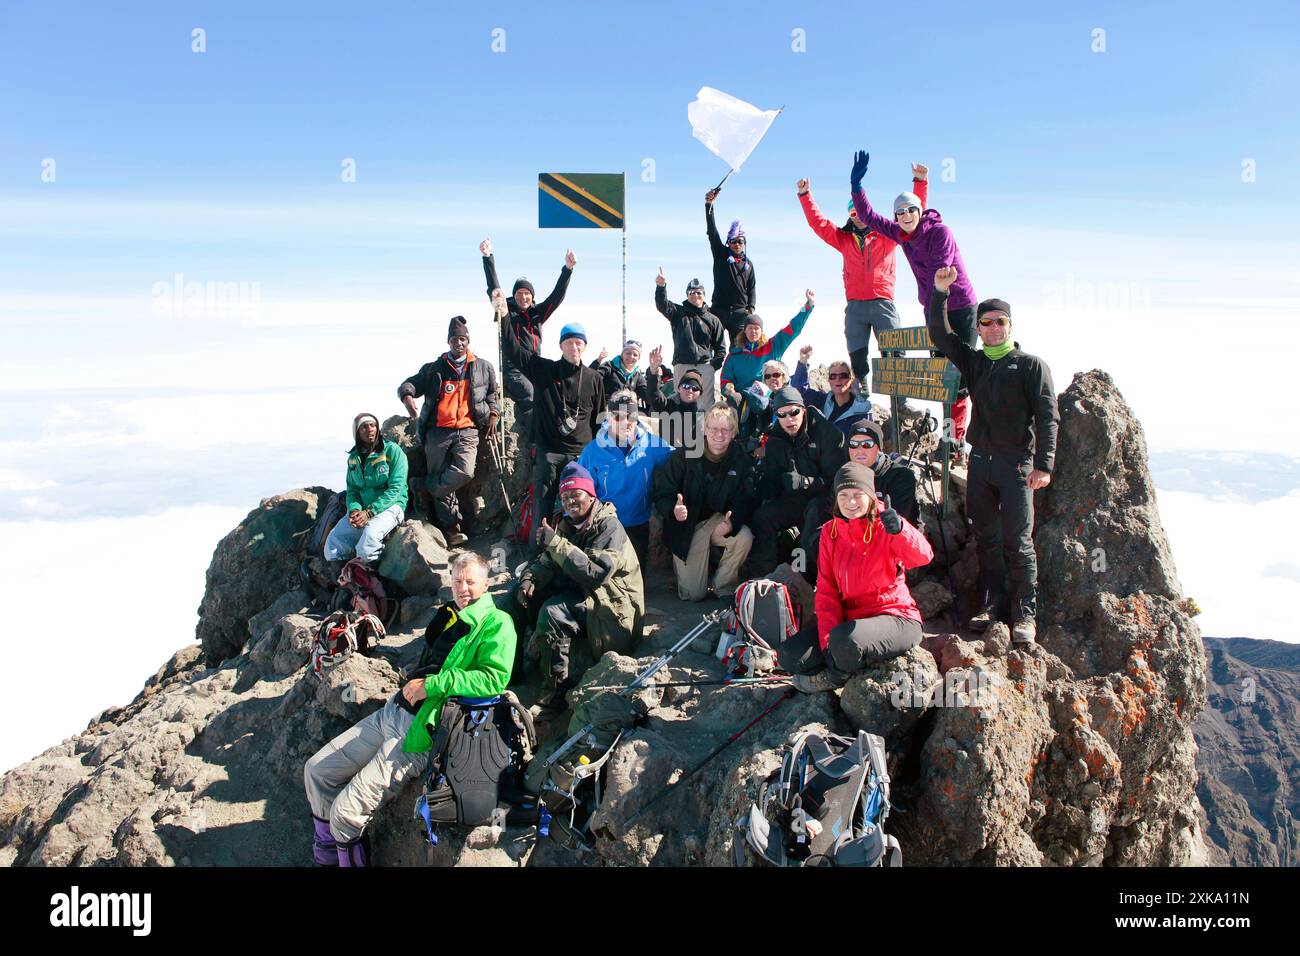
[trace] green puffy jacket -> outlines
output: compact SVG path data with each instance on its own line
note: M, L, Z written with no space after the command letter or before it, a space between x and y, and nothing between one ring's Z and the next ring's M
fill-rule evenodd
M405 510L408 500L408 462L406 454L400 445L385 439L379 451L369 454L363 460L355 445L349 453L346 480L346 498L348 512L369 509L374 516L397 504Z
M470 626L470 632L455 643L437 673L425 679L426 696L404 741L403 752L422 753L430 749L432 742L429 726L436 726L443 705L449 697L487 698L501 694L508 686L515 657L516 633L510 615L498 609L490 594L486 594L459 612L459 618Z

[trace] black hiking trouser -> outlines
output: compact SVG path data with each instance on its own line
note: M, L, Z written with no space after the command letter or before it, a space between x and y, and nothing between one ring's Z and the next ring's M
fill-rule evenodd
M625 527L625 531L632 544L644 576L649 573L649 548L650 534L649 521L636 526Z
M461 429L430 427L425 437L426 475L426 486L434 501L434 524L444 531L461 523L461 513L456 492L471 481L475 473L479 439L478 429L473 427Z
M574 662L573 643L585 636L591 600L575 588L562 587L556 590L536 589L526 605L521 600L517 587L512 593L507 608L521 637L517 644L516 657L511 679L512 684L521 682L532 665L540 665L543 686L554 689L570 687L581 674L570 673ZM585 650L580 656L584 672L593 655Z
M1004 603L1011 598L1011 614L1034 616L1036 612L1037 563L1033 543L1033 492L1026 481L1033 466L1030 457L989 454L973 448L969 458L967 509L975 534L983 601L999 605L1000 614L1005 612Z
M748 565L748 579L769 575L780 563L780 535L786 528L795 527L800 529L799 546L803 553L803 561L793 560L794 567L811 583L815 584L817 576L817 564L820 527L831 515L829 499L824 496L809 497L803 494L791 495L762 503L754 512L749 522L754 538Z
M521 370L511 365L507 365L503 372L503 382L506 395L515 402L515 417L518 434L526 441L530 441L532 437L531 429L534 403L534 386Z
M532 485L534 508L532 531L534 539L544 517L554 526L554 522L550 521L555 509L560 473L569 462L574 460L573 456L561 453L547 452L538 447L532 473ZM530 550L533 542L529 542Z
M806 626L778 647L778 659L783 670L792 674L812 674L826 668L837 681L844 681L865 668L897 657L919 644L922 637L922 626L915 621L889 614L842 622L831 630L825 652L821 649L816 627Z

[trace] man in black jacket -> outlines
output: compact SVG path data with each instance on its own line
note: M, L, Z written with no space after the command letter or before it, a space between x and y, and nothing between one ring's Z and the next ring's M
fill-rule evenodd
M954 333L947 319L948 294L958 272L951 265L937 270L926 321L932 341L962 373L969 386L974 412L967 438L972 447L968 471L967 509L976 538L984 607L970 620L970 628L981 632L1003 616L1003 603L1010 597L1013 642L1032 643L1036 638L1036 556L1033 546L1033 492L1049 484L1054 463L1059 415L1050 369L1042 359L1023 352L1011 337L1010 305L1001 299L984 300L977 308L978 333L984 347L978 351Z
M577 458L596 433L605 404L603 374L584 365L582 359L587 343L586 331L580 323L567 324L561 331L560 345L563 356L559 361L545 358L532 351L515 335L513 323L504 323L506 358L526 375L533 388L536 399L537 414L534 419L535 453L532 481L534 508L533 529L539 533L543 520L553 514L559 475L564 466ZM503 292L495 290L493 302L498 319L504 319L507 307Z
M719 319L705 308L705 288L697 278L688 283L686 299L679 305L669 302L666 293L666 278L661 267L656 280L655 301L657 309L668 319L672 330L674 347L672 362L674 374L678 379L688 370L694 370L700 375L703 391L699 401L705 409L714 404L716 370L720 369L727 355L728 343L724 327Z
M566 250L565 263L555 286L550 295L540 303L535 303L535 289L526 277L519 277L514 283L511 296L507 303L511 327L516 337L533 353L541 354L542 326L560 306L565 296L572 272L576 265L576 258L571 250ZM533 385L522 371L503 361L502 376L506 393L516 404L516 416L521 434L527 435L534 401ZM484 239L480 246L488 294L491 299L493 291L500 288L490 239ZM501 330L503 351L505 346L505 329Z
M747 254L746 236L739 220L732 221L725 245L720 236L714 219L713 202L721 189L715 188L706 193L706 229L713 259L714 294L710 309L723 322L729 341L733 341L744 326L746 317L756 310L756 285L753 265Z
M707 408L700 399L703 389L703 383L699 372L690 368L681 376L674 394L666 399L661 390L655 387L647 388L651 413L658 417L658 434L668 444L678 448L685 448L691 456L698 455L701 443L700 420ZM657 348L651 352L648 374L651 382L660 382L661 350Z
M802 397L796 389L786 386L773 394L771 406L775 411L776 423L764 445L757 488L762 503L756 508L751 523L756 542L750 556L750 577L761 577L771 572L779 562L779 534L789 527L799 526L803 562L795 561L795 569L815 584L818 558L816 543L820 526L831 517L834 476L847 459L845 435L814 408L806 408Z
M753 545L753 534L747 526L754 501L751 477L752 459L737 437L738 423L734 410L726 406L715 406L703 415L704 446L700 455L690 455L687 449L679 449L654 473L654 505L663 520L664 541L672 554L679 599L698 602L710 594L725 595L737 586L740 571ZM714 546L723 550L716 572L709 578L710 551Z
M849 459L872 469L876 496L882 499L888 496L893 509L915 526L919 526L919 505L916 493L917 478L914 472L905 462L893 460L883 452L884 435L881 426L869 417L863 416L851 424L847 438L847 448Z
M447 534L447 543L454 548L465 542L456 492L474 477L480 429L492 440L500 413L496 375L493 364L469 352L469 331L464 317L456 316L451 319L448 332L448 351L435 361L427 363L399 385L398 395L411 418L418 421L417 434L425 452L427 471L426 486L434 501L433 522ZM415 398L425 398L417 414Z

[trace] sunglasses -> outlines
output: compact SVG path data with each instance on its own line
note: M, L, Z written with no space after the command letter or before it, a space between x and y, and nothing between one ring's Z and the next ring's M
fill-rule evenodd
M737 239L729 240L729 245L745 245L747 240L743 239Z
M828 376L828 380L833 381L842 381L849 380L852 376L848 373L830 373Z
M850 439L848 442L848 446L855 449L860 448L871 448L876 446L875 439L867 437L869 438L857 439Z
M689 289L687 293L688 296L697 295L703 296L705 294L703 289Z
M995 318L981 318L978 323L985 328L995 324L999 326L1006 326L1010 324L1009 318L1003 317L999 317Z
M920 212L919 208L915 206L909 206L902 209L895 211L895 218L910 212Z
M679 385L679 388L690 391L702 392L702 388L697 384L689 382L684 382Z
M776 412L776 417L779 419L793 419L799 417L803 412L803 408L795 408L787 411L780 411Z
M764 373L763 378L764 380L771 379L780 379L784 377L783 373L776 371L771 371L773 372Z

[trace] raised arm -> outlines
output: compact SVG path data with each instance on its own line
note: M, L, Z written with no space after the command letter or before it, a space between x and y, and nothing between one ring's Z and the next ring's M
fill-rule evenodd
M539 324L544 324L551 315L563 302L573 270L576 265L576 258L571 251L566 251L566 260L556 284L551 293L537 308L536 312Z
M951 286L957 277L956 267L946 266L936 272L935 283L926 317L927 327L932 343L941 352L964 374L971 377L976 350L953 333L947 317L947 305Z
M710 243L710 247L715 260L720 257L725 258L729 253L727 246L723 243L717 229L714 215L713 200L718 190L711 190L706 196L706 232Z
M808 185L808 180L802 178L798 183L798 197L807 222L816 235L825 242L838 250L840 246L839 242L841 234L839 228L828 220L820 211L811 195Z
M913 193L919 198L922 211L928 208L928 167L923 164L912 163L913 177Z
M815 305L815 294L810 288L806 293L806 301L802 310L794 316L789 324L771 338L770 357L779 360L801 331L808 320Z

